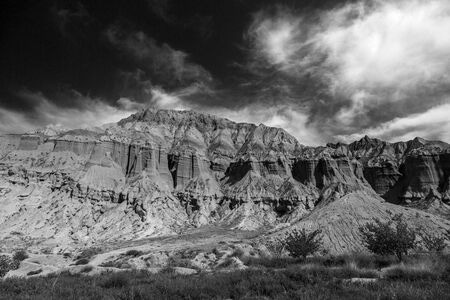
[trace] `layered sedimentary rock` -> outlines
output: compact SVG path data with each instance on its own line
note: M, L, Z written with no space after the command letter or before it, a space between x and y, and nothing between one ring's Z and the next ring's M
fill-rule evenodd
M283 129L244 123L235 123L223 118L186 111L174 111L145 109L103 130L75 130L56 132L43 130L23 135L9 135L0 137L0 204L7 208L0 214L0 239L18 230L28 236L50 240L65 237L65 241L90 243L118 238L130 239L161 234L176 233L189 227L215 224L244 229L254 229L301 221L349 195L369 195L381 211L384 204L380 196L392 203L405 205L446 216L450 197L450 146L441 142L430 142L420 139L407 142L389 143L367 137L351 144L329 144L325 147L305 147ZM46 216L44 222L39 221L38 215ZM64 222L69 224L68 228L61 227Z
M426 209L428 201L425 201L430 193L435 193L436 201L442 202L443 212L445 212L448 201L448 182L450 173L449 162L450 148L448 144L438 141L429 141L419 138L406 142L390 143L366 137L349 145L329 145L336 151L356 159L362 163L364 176L374 190L385 199L392 203L417 206Z

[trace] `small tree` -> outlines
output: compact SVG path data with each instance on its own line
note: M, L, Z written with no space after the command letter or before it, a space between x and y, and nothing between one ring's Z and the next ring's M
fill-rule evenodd
M383 255L391 255L395 254L401 262L403 255L407 255L409 250L415 247L416 234L415 234L414 230L410 229L404 220L402 214L397 214L390 220L386 222L381 222L379 219L375 218L373 223L367 223L359 228L365 247L370 251L376 254Z
M320 250L323 244L322 240L323 238L321 229L314 230L308 233L303 227L301 230L294 230L287 236L283 242L285 248L293 257L298 258L306 259L307 256L316 252Z
M420 234L422 241L423 244L426 249L431 252L442 252L446 247L445 239L443 236L431 235Z

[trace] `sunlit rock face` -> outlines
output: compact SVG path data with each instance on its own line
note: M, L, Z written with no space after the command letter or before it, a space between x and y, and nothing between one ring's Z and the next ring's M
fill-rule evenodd
M420 207L425 210L429 208L438 214L438 210L432 208L437 202L442 209L439 213L448 214L449 194L448 186L450 171L449 166L450 148L448 144L438 141L429 141L419 138L406 142L390 143L365 137L361 140L348 145L330 145L336 151L340 151L362 163L364 177L375 191L388 201L393 203ZM435 201L433 205L428 201L430 193Z
M417 139L408 142L390 143L366 137L351 144L329 144L325 147L309 147L302 145L292 136L282 129L245 123L236 123L219 117L186 111L155 110L145 109L101 131L73 130L58 132L37 131L32 134L18 135L7 135L0 137L0 220L0 238L5 238L13 232L20 232L26 236L58 245L65 243L91 243L177 233L187 228L214 224L243 229L269 228L281 223L297 222L314 211L351 194L362 193L382 202L378 195L393 203L411 206L437 214L447 215L450 192L450 152L448 144Z

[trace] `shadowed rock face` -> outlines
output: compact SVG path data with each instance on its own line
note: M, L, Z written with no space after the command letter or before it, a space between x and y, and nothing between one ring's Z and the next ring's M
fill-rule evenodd
M23 232L28 236L68 242L87 243L101 240L130 239L178 232L188 227L212 224L221 224L243 229L254 229L286 222L297 222L317 209L321 209L349 194L362 193L375 199L376 203L383 203L377 194L393 203L407 205L437 214L446 215L450 196L450 148L448 144L417 139L408 142L390 143L366 137L351 144L329 144L325 147L305 147L283 129L244 123L235 123L223 118L186 111L151 110L147 109L122 120L103 131L73 130L50 136L38 132L22 135L8 135L0 137L0 201L5 209L0 214L0 239L14 231ZM46 218L46 225L41 224L42 215Z

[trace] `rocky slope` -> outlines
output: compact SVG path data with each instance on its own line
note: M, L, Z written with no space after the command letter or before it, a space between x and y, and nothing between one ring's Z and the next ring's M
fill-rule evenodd
M50 248L62 252L65 248L121 240L133 240L151 236L179 233L189 228L210 225L225 226L229 228L249 230L318 225L326 227L330 245L336 252L357 248L357 225L374 216L386 217L386 210L408 214L413 223L419 223L430 230L448 235L450 224L446 219L449 215L450 185L450 146L442 142L432 142L419 139L403 143L389 143L367 137L351 144L333 144L315 148L303 146L283 129L244 123L235 123L223 118L186 111L152 110L148 108L104 129L62 131L44 130L22 135L5 135L0 138L0 236L4 249L21 244ZM412 221L416 214L420 222Z

